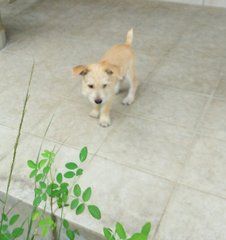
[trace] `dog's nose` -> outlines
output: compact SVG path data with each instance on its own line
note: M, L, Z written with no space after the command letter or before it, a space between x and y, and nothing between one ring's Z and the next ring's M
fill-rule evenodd
M95 103L97 104L101 104L102 102L102 100L100 99L95 99Z

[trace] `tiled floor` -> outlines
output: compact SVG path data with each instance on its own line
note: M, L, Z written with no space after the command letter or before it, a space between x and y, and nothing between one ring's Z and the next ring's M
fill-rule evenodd
M4 190L13 146L20 117L27 84L33 62L35 66L29 102L20 146L18 152L14 181L11 190L13 196L31 201L31 185L28 178L27 160L35 157L43 135L50 120L54 116L44 144L44 148L63 145L57 158L56 165L60 168L65 161L76 158L81 147L87 144L90 154L89 160L85 165L85 173L79 180L82 186L93 186L93 201L101 208L103 216L101 221L93 221L86 214L78 218L72 212L68 212L68 219L96 232L102 232L103 226L112 226L117 221L122 222L130 233L139 229L145 221L151 221L153 225L151 239L156 240L225 240L226 212L226 34L226 9L208 8L147 1L93 0L52 0L48 1L26 0L18 0L13 5L1 4L1 11L8 35L8 45L0 54L0 190ZM107 48L118 42L124 41L126 33L132 26L134 29L134 46L137 57L137 72L141 83L135 104L127 107L120 104L125 93L117 94L112 113L112 126L106 129L99 126L97 120L89 117L90 105L80 94L80 79L76 79L71 76L72 65L97 61Z

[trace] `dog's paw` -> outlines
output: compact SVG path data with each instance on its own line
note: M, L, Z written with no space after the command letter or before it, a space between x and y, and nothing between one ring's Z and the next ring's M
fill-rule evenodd
M102 118L102 120L101 118L99 122L100 126L105 127L109 127L111 124L110 118Z
M95 109L94 109L90 112L89 116L93 117L94 118L98 118L99 116L99 111L98 111Z
M127 97L123 99L122 104L127 105L129 105L133 103L134 102L134 98L130 97Z

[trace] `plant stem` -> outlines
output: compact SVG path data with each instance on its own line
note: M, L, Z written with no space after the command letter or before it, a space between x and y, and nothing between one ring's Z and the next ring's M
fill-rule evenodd
M21 134L21 132L25 116L27 103L29 98L29 94L30 88L31 83L34 70L34 63L33 63L31 71L26 94L23 106L23 108L20 122L16 139L16 141L14 146L13 157L11 164L10 171L8 179L7 186L4 203L2 211L3 214L5 214L7 202L8 200L9 191L12 178L12 176L16 159L18 145L20 140ZM2 228L3 220L3 219L1 219L1 226Z
M57 240L60 240L61 232L62 228L63 216L63 212L64 208L62 205L61 214L60 221L60 225L59 229L58 236Z
M57 232L57 219L53 212L52 211L52 206L51 209L51 218L55 224L55 226L52 231L52 240L57 240L58 239ZM51 201L52 203L52 199L51 197Z

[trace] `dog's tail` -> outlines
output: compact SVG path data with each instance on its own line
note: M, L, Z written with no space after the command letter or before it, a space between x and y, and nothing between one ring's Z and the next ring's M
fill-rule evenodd
M132 29L128 31L126 40L126 44L130 46L132 45L133 37L133 29Z

